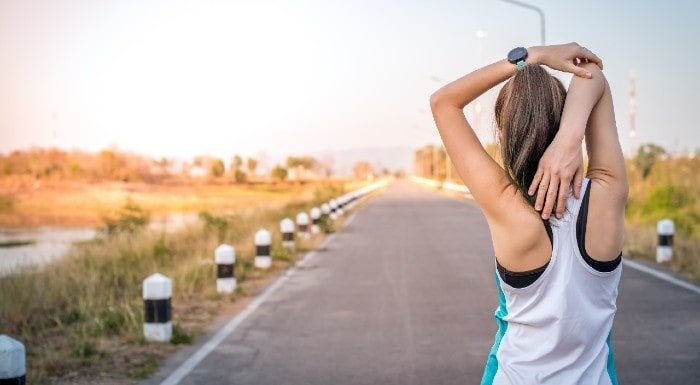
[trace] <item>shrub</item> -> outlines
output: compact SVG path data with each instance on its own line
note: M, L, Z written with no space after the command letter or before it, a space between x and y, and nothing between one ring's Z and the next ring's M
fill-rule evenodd
M695 209L696 198L692 191L685 187L670 185L661 185L653 189L642 203L637 208L633 208L632 211L638 211L643 221L650 224L655 224L659 219L668 218L673 220L676 226L678 232L688 236L693 235L697 226L700 221L700 216Z
M112 236L124 232L132 234L142 230L149 222L150 216L148 212L143 209L136 203L129 199L118 213L116 216L109 216L103 217L103 221L106 226L102 229L106 232L108 236Z

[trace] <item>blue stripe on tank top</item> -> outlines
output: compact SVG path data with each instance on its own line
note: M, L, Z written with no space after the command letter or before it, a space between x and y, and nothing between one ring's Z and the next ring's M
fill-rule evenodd
M501 288L500 280L496 271L495 276L496 286L498 290L499 306L495 312L494 315L498 328L495 338L494 344L489 354L485 367L483 376L481 381L481 385L492 385L498 368L498 363L496 355L502 338L506 331L508 324L503 318L508 315L506 304L505 296Z
M618 381L615 369L614 362L614 357L611 340L611 332L609 332L606 342L608 349L607 371L611 382L614 385L618 385Z

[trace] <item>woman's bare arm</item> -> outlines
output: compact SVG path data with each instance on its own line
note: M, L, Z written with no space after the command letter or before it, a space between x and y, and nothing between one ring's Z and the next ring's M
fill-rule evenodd
M612 260L618 256L622 247L624 227L624 208L627 200L628 186L624 160L618 136L611 93L606 79L597 66L590 64L581 65L592 73L592 79L573 78L568 91L562 118L560 131L564 134L563 141L580 145L584 132L589 160L587 176L592 181L586 232L586 251L592 258L602 261Z
M592 184L590 193L588 217L585 232L585 249L591 258L602 261L609 261L614 259L621 253L624 237L624 212L628 194L628 183L624 158L619 141L614 112L612 96L607 80L603 77L601 71L600 75L603 80L603 90L602 95L594 107L587 123L585 139L589 160L587 175Z
M516 70L515 66L505 60L501 60L471 73L458 79L436 91L430 98L430 104L435 122L446 149L461 178L468 187L477 202L487 214L495 214L500 193L508 187L509 182L503 170L485 151L464 114L463 108L469 103L488 90L512 76Z
M434 118L446 149L460 176L486 214L495 217L502 206L498 199L510 184L503 170L484 150L464 114L463 109L466 105L488 90L512 76L517 71L514 65L505 60L501 60L471 73L441 88L432 95L430 101ZM543 64L555 69L573 73L580 77L591 77L590 71L572 64L580 59L600 64L601 60L591 52L575 43L529 48L528 64Z

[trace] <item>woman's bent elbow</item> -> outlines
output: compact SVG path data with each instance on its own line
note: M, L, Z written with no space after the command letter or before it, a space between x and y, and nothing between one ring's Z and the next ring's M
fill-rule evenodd
M438 90L431 95L429 101L431 109L434 112L439 106L442 102L442 97L439 90Z

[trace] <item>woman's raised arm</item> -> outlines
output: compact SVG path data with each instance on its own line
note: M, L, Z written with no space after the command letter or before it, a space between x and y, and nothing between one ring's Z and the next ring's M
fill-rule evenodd
M452 82L435 92L430 99L431 110L445 147L460 176L471 192L475 199L487 214L496 214L499 207L499 196L509 187L509 182L502 168L486 153L466 118L463 109L466 105L491 88L513 76L517 70L515 66L504 59L477 70ZM582 77L591 77L590 71L574 64L580 59L602 65L600 59L588 50L575 43L570 44L528 48L527 64L543 64L555 69L572 73Z
M459 175L486 214L493 214L498 205L498 193L506 189L509 183L502 169L485 151L464 114L463 107L491 88L511 77L516 71L515 66L504 59L473 72L448 84L437 91L430 97L430 104L434 119L447 152L455 166Z

